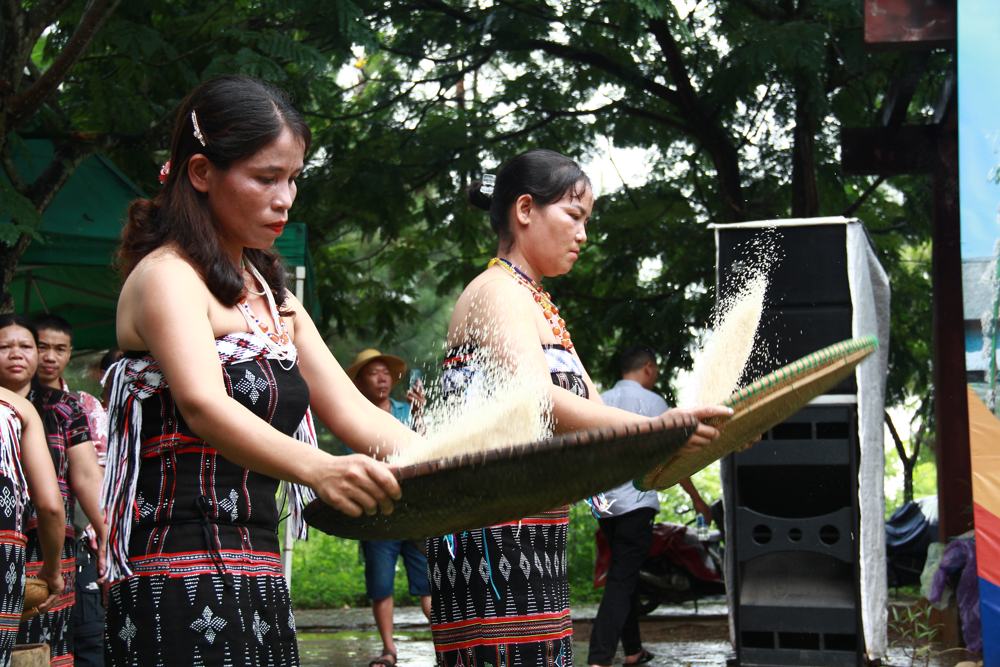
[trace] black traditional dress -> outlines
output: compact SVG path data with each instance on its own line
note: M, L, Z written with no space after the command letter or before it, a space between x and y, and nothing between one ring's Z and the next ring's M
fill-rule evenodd
M570 615L566 548L569 508L564 506L516 521L428 540L428 565L432 586L431 628L439 667L525 666L568 667L572 665L572 627ZM586 398L588 392L579 360L561 345L546 345L544 349L553 383ZM477 374L470 354L462 349L451 352L445 362L444 384L446 393L461 391Z
M27 498L26 485L20 465L20 442L21 424L20 417L13 406L0 400L0 577L0 667L9 667L13 648L17 637L23 605L25 579L26 537L22 531L24 508Z
M73 664L72 608L75 603L75 543L76 533L73 522L76 502L70 487L69 450L73 447L93 440L88 419L74 396L69 393L35 383L28 394L28 399L33 403L41 418L63 501L66 519L65 534L61 557L61 568L65 584L64 589L50 609L44 614L37 615L22 624L18 635L17 644L43 643L49 643L52 667L61 667ZM36 577L43 564L40 542L37 529L37 516L29 502L26 524L27 548L26 576Z
M125 358L116 369L112 391L111 422L105 492L110 521L111 585L105 635L106 656L110 665L177 665L290 666L298 664L295 624L279 554L277 480L232 463L192 432L177 409L154 358ZM308 409L309 392L296 363L294 347L264 333L245 302L240 306L254 332L229 334L215 341L228 394L279 431L316 444ZM297 508L308 498L309 490L293 489ZM305 529L298 509L293 516L301 535ZM280 322L272 298L273 321Z

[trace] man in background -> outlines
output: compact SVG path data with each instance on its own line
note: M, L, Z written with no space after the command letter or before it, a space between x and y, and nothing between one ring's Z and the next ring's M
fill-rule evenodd
M431 605L431 593L427 570L427 559L420 546L414 541L381 540L361 542L364 557L367 596L372 600L373 616L383 644L381 655L369 662L369 667L394 667L397 660L397 649L393 639L394 585L395 569L398 557L402 555L407 574L410 594L420 597L422 611L429 621ZM380 353L376 348L360 351L346 371L362 394L376 406L390 413L402 423L418 431L422 430L420 416L424 402L423 388L419 380L412 384L407 394L408 403L390 398L390 392L406 371L406 364L400 357Z
M76 512L78 536L76 547L77 572L76 587L76 603L73 609L72 627L75 664L79 667L104 665L103 635L105 615L97 579L96 539L93 530L86 524L84 512ZM38 335L38 366L36 377L39 384L68 393L75 397L88 421L99 465L104 468L106 457L108 421L106 413L99 399L84 391L71 391L64 377L65 370L71 358L73 349L72 328L69 322L58 315L46 314L33 319Z
M99 399L84 391L72 391L64 377L65 370L72 356L73 344L71 323L56 314L44 314L32 319L39 336L38 349L39 362L36 376L40 384L72 394L88 418L99 463L103 468L105 464L108 426L106 413Z
M619 640L623 647L626 665L647 663L653 659L653 655L642 647L638 619L638 602L636 592L640 567L648 554L652 543L654 519L659 509L659 499L656 491L638 491L631 481L591 498L591 505L610 548L611 561L602 598L591 632L588 665L603 667L612 664ZM634 346L626 349L620 355L619 367L621 378L612 389L601 395L605 404L649 417L659 416L669 408L663 397L651 391L660 375L656 354L647 346ZM688 478L680 483L689 495L696 510L710 521L710 509Z

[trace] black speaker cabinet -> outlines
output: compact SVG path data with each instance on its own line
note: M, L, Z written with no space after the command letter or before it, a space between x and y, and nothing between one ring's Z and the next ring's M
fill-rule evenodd
M751 379L763 375L814 351L852 337L852 307L847 272L846 225L815 225L793 226L783 225L775 237L775 244L779 250L777 260L770 263L770 282L764 305L758 337L759 349L767 351L765 356L751 358ZM754 238L769 233L755 228L726 228L721 226L716 229L718 236L717 294L731 294L742 285L745 268L757 266L760 258L753 256ZM829 392L837 394L854 394L857 390L853 375Z
M766 433L760 443L727 459L727 549L732 550L729 572L738 663L742 666L853 666L862 664L863 640L860 621L858 580L857 431L855 405L823 405L808 408Z
M723 460L724 491L726 498L727 573L734 633L735 664L745 667L796 666L864 666L864 638L861 624L858 556L859 552L858 466L859 452L855 380L852 376L785 422L773 428L753 447ZM768 353L748 374L755 377L819 349L852 336L852 304L848 285L845 225L782 225L777 241L782 256L773 267L758 342ZM756 259L747 253L754 235L765 233L761 229L717 227L719 269L716 282L721 295L739 285L744 266Z

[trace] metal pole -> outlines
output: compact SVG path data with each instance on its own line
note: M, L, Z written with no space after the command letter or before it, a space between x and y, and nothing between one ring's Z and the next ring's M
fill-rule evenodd
M285 523L284 540L284 547L281 555L283 572L289 590L291 590L292 578L292 565L295 539L291 526L290 519L286 519ZM294 289L295 295L300 303L304 303L306 271L305 266L296 266L294 269ZM286 496L285 512L290 516L289 499L288 493Z

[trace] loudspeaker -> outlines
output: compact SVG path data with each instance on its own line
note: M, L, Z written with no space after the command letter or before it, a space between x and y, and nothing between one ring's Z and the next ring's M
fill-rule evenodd
M727 573L736 665L747 667L803 665L847 667L865 664L859 585L858 426L854 375L769 432L752 448L725 458L722 467L726 501ZM766 349L766 355L756 357L745 382L823 347L852 337L852 306L847 271L846 225L784 225L769 243L778 247L780 257L773 267L756 347ZM717 226L718 271L717 294L730 294L741 285L744 268L758 259L748 254L764 229Z
M753 358L745 381L761 376L821 348L852 337L852 305L847 273L846 225L811 225L798 227L783 225L767 244L777 247L776 261L770 267L770 283L765 299L758 336L758 347L767 353ZM770 232L749 228L726 228L717 228L718 252L717 294L731 294L740 288L747 267L756 267L761 258L752 256L754 249L766 244L758 242L761 236ZM858 389L852 375L829 393L854 394Z
M864 647L860 624L858 580L857 429L855 405L821 405L805 409L771 430L750 449L730 457L728 464L727 550L731 550L730 581L735 605L734 624L739 666L785 665L858 666Z

